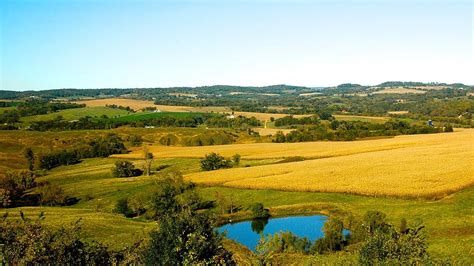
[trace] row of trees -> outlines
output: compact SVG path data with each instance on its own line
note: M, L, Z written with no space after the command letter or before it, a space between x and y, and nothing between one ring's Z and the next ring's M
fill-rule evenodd
M119 154L127 152L124 144L120 137L114 134L108 134L106 136L92 140L86 143L77 145L70 149L66 149L45 153L40 153L34 154L30 147L24 151L24 155L28 163L28 167L30 170L39 169L44 169L48 170L61 165L68 165L77 163L84 158L107 157L113 154Z
M447 132L452 132L453 130L451 126L439 127L434 127L422 125L411 125L402 121L389 121L383 124L355 121L340 121L334 120L329 125L321 123L313 126L300 127L292 131L285 135L280 131L275 134L273 141L278 143L287 142L299 142L324 140L341 141L339 140L348 141L370 137L403 135L408 134L423 134Z

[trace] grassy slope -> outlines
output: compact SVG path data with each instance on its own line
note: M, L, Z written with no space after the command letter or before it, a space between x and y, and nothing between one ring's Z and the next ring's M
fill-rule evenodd
M105 107L85 107L83 108L78 108L62 110L60 111L43 115L31 116L21 118L21 122L30 123L37 121L43 121L55 119L58 116L62 116L66 120L76 120L82 117L90 116L88 117L98 118L103 115L107 115L109 117L124 116L130 113L124 110Z
M387 122L390 118L391 117L386 117L368 116L348 115L333 115L337 120L346 121L358 121L376 123L383 123Z
M150 112L139 112L141 113L136 113L129 115L116 118L112 119L114 121L122 122L137 121L141 120L154 119L164 117L185 118L191 118L200 115L204 114L203 113L191 112L156 112L158 113Z

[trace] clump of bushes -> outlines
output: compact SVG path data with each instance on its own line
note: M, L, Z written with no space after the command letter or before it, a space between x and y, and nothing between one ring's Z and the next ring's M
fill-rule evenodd
M420 223L416 223L412 227L408 226L405 219L402 219L400 227L387 223L385 214L377 211L368 211L362 220L358 220L351 216L346 219L347 227L351 232L344 236L344 222L338 217L330 217L323 227L324 237L317 240L312 244L306 239L297 237L289 232L282 233L278 233L272 236L262 237L256 249L258 258L265 264L271 262L271 257L276 253L301 253L326 254L348 249L351 244L358 252L358 262L362 265L403 265L434 264L427 251L427 245L424 233L424 226Z
M40 202L42 205L55 206L60 206L67 205L70 199L70 198L64 191L60 186L53 184L46 183L38 187L38 193Z
M219 169L224 168L231 168L233 164L231 160L227 160L222 156L218 154L214 153L209 153L211 154L208 154L200 161L201 165L201 169L205 171L210 171Z
M17 203L23 196L26 190L30 189L36 186L36 176L33 172L25 170L21 170L19 171L13 171L7 172L5 176L0 177L0 206L4 207L8 207L15 206Z
M178 138L173 134L168 134L160 138L159 143L163 145L170 146L176 145L178 142Z
M129 143L133 146L139 146L141 145L143 141L141 136L137 135L130 135L128 138Z
M263 207L265 206L261 203L255 203L249 207L252 214L252 218L268 218L270 215L269 210L266 208Z
M128 199L126 198L122 198L124 199L119 199L116 204L115 207L114 211L117 213L123 214L125 217L129 218L135 216L135 214L129 207Z
M132 162L124 160L120 160L115 162L115 166L112 170L112 175L115 177L129 177L138 176L142 174L142 172L140 169L136 169Z

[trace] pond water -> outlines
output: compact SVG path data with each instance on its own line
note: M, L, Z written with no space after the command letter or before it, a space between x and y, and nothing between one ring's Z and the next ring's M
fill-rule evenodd
M312 241L323 237L324 235L322 228L327 219L327 216L321 215L315 215L311 216L296 216L279 218L265 219L259 219L250 221L246 221L229 224L224 225L218 228L218 232L226 232L226 237L247 246L250 250L254 250L257 245L262 233L266 236L269 234L273 235L278 232L283 231L289 231L298 236L299 237L305 237Z

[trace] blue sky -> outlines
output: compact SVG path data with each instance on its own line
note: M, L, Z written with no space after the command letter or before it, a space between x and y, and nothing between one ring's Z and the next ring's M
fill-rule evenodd
M192 86L221 84L236 85L257 85L286 84L310 86L326 86L349 82L371 85L390 80L474 83L473 20L473 1L382 0L362 1L186 1L38 0L1 0L0 69L1 90L13 90L71 88Z

